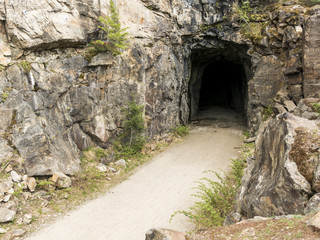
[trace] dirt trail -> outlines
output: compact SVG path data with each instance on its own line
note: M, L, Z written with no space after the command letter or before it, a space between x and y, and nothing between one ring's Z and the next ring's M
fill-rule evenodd
M193 204L194 198L190 196L195 191L191 188L196 186L195 182L204 176L202 172L209 169L218 170L227 170L230 158L235 158L241 144L241 127L235 113L218 109L211 109L200 116L200 120L192 129L191 134L180 143L175 145L157 156L128 179L112 189L105 195L84 205L77 210L68 214L57 222L42 229L27 240L144 240L146 231L154 227L161 227L185 231L190 231L192 227L185 216L178 216L174 218L173 222L169 223L170 216L177 210L186 209Z

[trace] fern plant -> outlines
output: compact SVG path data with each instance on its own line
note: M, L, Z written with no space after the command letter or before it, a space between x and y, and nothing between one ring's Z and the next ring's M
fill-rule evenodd
M227 173L221 174L211 170L204 172L213 174L217 180L213 180L209 177L205 177L199 180L195 189L198 191L194 195L197 199L193 206L186 210L180 210L175 212L171 217L170 222L178 214L182 214L188 217L193 224L200 229L201 227L209 228L215 226L219 226L223 225L225 218L233 209L237 192L241 184L241 181L246 163L246 159L251 153L253 145L247 144L242 151L238 159L231 160L231 171Z

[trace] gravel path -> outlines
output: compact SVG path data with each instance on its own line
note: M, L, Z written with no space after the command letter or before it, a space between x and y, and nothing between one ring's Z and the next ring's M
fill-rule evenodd
M220 170L227 170L230 158L235 158L242 144L241 139L242 129L236 117L233 113L215 110L214 119L209 117L213 112L206 112L197 124L193 126L190 134L180 143L176 144L164 152L155 157L147 164L141 168L127 180L112 189L105 195L84 205L77 210L68 214L64 217L51 225L47 226L28 239L29 240L145 240L145 234L150 228L157 227L168 228L183 231L190 231L192 227L185 216L178 216L169 224L170 217L175 211L185 209L192 205L194 197L189 196L195 191L191 188L196 186L195 182L205 175L201 173L207 169Z

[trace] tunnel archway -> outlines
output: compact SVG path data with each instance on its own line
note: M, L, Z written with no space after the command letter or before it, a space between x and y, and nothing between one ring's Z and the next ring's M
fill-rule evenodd
M223 51L210 50L208 51L196 51L192 56L192 70L189 88L190 94L190 120L197 120L199 113L213 107L217 107L225 109L229 109L243 115L245 118L247 109L247 102L248 90L247 83L249 68L249 66L245 58L241 57L238 51L234 48L230 48Z
M225 108L230 108L238 112L244 112L245 109L246 89L245 73L242 65L229 61L216 61L209 64L204 70L203 75L201 80L201 84L199 96L199 111L206 108L213 106L217 106Z

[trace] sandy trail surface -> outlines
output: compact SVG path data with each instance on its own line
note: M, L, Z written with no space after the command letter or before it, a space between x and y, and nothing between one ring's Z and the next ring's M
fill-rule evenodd
M157 227L168 228L183 231L190 231L193 227L185 216L181 215L176 216L170 224L169 222L170 216L177 210L187 210L196 199L190 195L196 191L191 188L196 187L196 181L205 176L202 171L209 170L226 170L231 158L235 158L241 146L242 122L235 113L218 108L208 110L200 114L198 122L192 126L191 133L179 143L174 145L164 152L153 158L149 163L142 167L128 179L110 190L103 196L89 202L75 211L71 212L56 222L47 226L27 239L30 240L144 240L146 232L151 228Z

